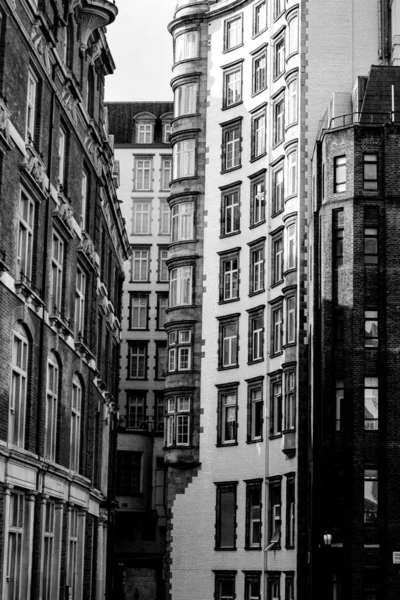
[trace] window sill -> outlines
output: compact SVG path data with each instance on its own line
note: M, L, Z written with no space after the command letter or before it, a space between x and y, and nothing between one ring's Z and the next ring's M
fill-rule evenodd
M156 284L169 284L169 280L163 280L157 279L156 282Z
M282 438L282 431L281 433L273 434L269 435L269 440L277 440Z
M222 168L220 174L226 174L237 170L242 168L242 166L241 164L234 167L227 169Z
M147 189L143 189L133 188L132 191L132 193L147 193L152 194L154 192L153 188ZM139 234L134 234L137 235Z
M285 277L288 273L293 272L297 270L297 266L293 266L293 267L288 268L284 270L283 274Z
M297 192L298 191L294 192L285 197L284 199L285 205L286 203L286 202L293 198L295 198L297 196Z
M291 347L295 347L297 344L297 342L295 341L291 342L288 342L282 346L283 350L285 350L287 348Z
M297 49L291 52L286 56L285 61L286 63L294 56L299 53L299 49Z
M246 363L249 365L253 365L258 364L264 361L264 357L259 358L254 360L250 360Z
M195 56L193 57L185 58L173 63L172 69L173 68L174 70L175 66L185 63L195 61L199 61L201 57L199 56Z
M248 296L251 297L252 297L265 292L265 288L262 288L262 289L255 291L249 292Z
M266 223L266 219L264 219L256 223L252 223L249 227L249 229L255 229L257 227Z
M238 231L233 231L235 232L221 234L219 237L221 239L231 237L237 235L241 233L241 230L236 230Z
M270 357L273 358L280 356L283 354L283 350L281 350L270 354Z
M253 163L262 158L266 156L267 154L267 152L265 151L261 154L251 158L249 162L252 163Z
M250 439L246 440L246 442L248 445L253 444L260 443L258 442L263 442L263 438L260 438L256 439Z
M270 288L274 288L280 286L278 285L282 285L284 280L283 279L283 278L279 280L272 283L271 282Z
M244 549L246 551L261 551L262 549L262 547L261 546L255 547L249 546L245 546Z
M221 300L217 303L220 305L223 305L228 304L239 301L240 299L240 297L236 297L238 298L234 298L227 300Z
M298 119L290 123L288 123L285 127L285 133L293 127L299 125L299 123Z
M274 143L272 146L272 150L274 150L278 148L284 141L284 136L283 138L275 142Z
M236 365L228 366L219 366L217 369L217 371L225 371L239 368L239 366L237 363Z
M274 83L278 81L285 73L285 70L284 70L278 74L274 75L273 82Z
M268 26L264 28L258 32L256 34L254 31L251 39L256 39L258 37L268 29Z
M172 307L168 307L166 310L166 313L168 313L174 310L184 309L189 308L196 308L196 305L194 304L184 304L182 305L177 305Z
M198 176L196 175L186 175L188 176L183 176L175 178L170 181L170 186L174 185L172 184L180 183L183 181L189 180L193 180L198 179ZM190 195L190 192L188 192L188 195Z
M239 100L241 101L238 101L229 105L223 105L221 108L222 111L224 111L228 110L232 108L240 105L243 104L243 100Z
M255 91L253 89L252 95L251 93L251 98L253 98L257 96L263 92L267 90L267 86L265 86L265 87L259 90Z
M179 370L178 369L173 371L168 371L166 375L168 376L176 374L193 374L194 372L194 370L193 369L181 370L183 369Z
M222 448L229 447L238 446L238 442L236 441L237 442L225 443L217 443L216 446L218 448Z
M229 48L225 48L222 53L225 54L226 54L232 51L244 46L244 43L242 42L236 46Z
M143 280L136 280L130 279L129 283L143 284L150 283L150 280L149 279Z
M283 205L282 208L281 208L275 212L274 211L271 215L272 218L274 218L278 216L283 213L284 209Z

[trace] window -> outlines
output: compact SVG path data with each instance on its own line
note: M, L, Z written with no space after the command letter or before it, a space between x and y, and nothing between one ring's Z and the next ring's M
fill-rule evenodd
M255 362L264 359L264 313L263 308L257 308L249 312L249 339L248 358L249 362Z
M236 571L214 571L215 575L215 590L214 594L215 600L233 600L236 598L235 587L235 577Z
M219 368L223 368L238 367L238 324L239 326L238 316L232 316L232 317L221 320L219 324Z
M334 247L333 250L334 266L335 268L343 266L343 251L344 229L344 213L343 209L338 209L333 211L333 243Z
M129 321L129 329L144 330L148 330L148 319L149 299L148 294L138 294L130 293Z
M266 150L266 117L265 112L252 118L252 159L255 159L265 154Z
M364 154L363 172L364 180L364 190L378 190L378 176L377 163L378 159L377 154Z
M221 235L224 236L239 233L240 229L240 188L233 189L222 192L221 205L221 209L222 213L221 218Z
M266 49L260 53L256 55L253 59L253 86L252 93L257 94L265 89L267 85L267 81L266 64L267 64L266 57Z
M287 191L289 196L296 194L297 190L297 149L292 151L288 155L287 159L288 169L288 189Z
M376 524L378 516L378 471L375 469L365 469L364 474L364 523L369 524Z
M226 108L237 104L242 101L242 64L241 64L224 71L224 94L223 98L224 98L223 106Z
M344 422L344 381L341 379L337 379L335 382L335 405L336 425L335 430L339 431L343 430Z
M152 159L135 157L134 160L135 173L134 188L135 191L150 191L152 188L152 174L153 168Z
M161 162L161 189L164 190L169 190L169 184L172 178L172 158L168 158L162 157Z
M295 384L295 372L286 372L285 375L285 401L284 424L284 431L291 431L295 430L296 424L296 407Z
M284 10L284 0L274 0L274 18L276 19Z
M296 267L296 223L292 223L287 226L286 231L286 247L285 251L286 255L286 270L295 269Z
M364 264L378 264L378 227L364 227Z
M275 236L272 240L272 260L273 264L272 275L272 284L280 283L283 279L283 240L282 235L278 235L280 236Z
M198 48L199 36L197 31L189 31L184 33L177 36L175 40L175 62L177 62L194 58L198 57Z
M78 472L79 470L80 454L81 411L82 403L82 387L79 379L76 375L73 377L72 388L71 411L71 426L70 449L70 470Z
M170 233L170 210L169 206L167 202L160 202L160 235L169 235Z
M127 398L126 411L126 427L129 429L140 429L144 427L146 423L146 392L136 391L134 392L128 392Z
M245 549L261 549L262 525L262 480L250 481L246 482L246 530Z
M57 360L55 354L50 352L47 365L47 379L46 402L45 440L44 447L44 457L49 460L54 461L56 460L57 426L58 404L59 384L59 369Z
M378 348L378 311L374 310L365 310L364 313L364 331L365 347L372 348Z
M284 175L283 164L276 168L273 172L272 179L272 214L275 214L283 210L284 194Z
M191 398L188 396L179 396L177 397L168 397L166 400L166 426L165 443L167 447L176 446L190 446L190 424Z
M285 344L292 344L296 343L296 301L295 296L291 296L286 299L285 303L286 305L286 335Z
M173 148L173 178L175 179L185 177L194 177L196 172L195 167L195 161L196 141L193 139L188 139L176 143Z
M286 486L286 548L294 548L295 542L295 480L293 476L289 476L291 477L287 477Z
M167 346L165 342L156 342L156 379L164 379L166 375L167 371Z
M365 430L378 430L379 406L379 400L378 377L365 377L364 382L364 396L365 418L365 422L364 426Z
M169 278L169 274L167 265L168 255L168 248L159 248L158 263L158 280L161 282L168 282Z
M166 322L167 315L166 311L168 307L168 295L157 294L157 330L163 330Z
M274 128L273 135L274 136L273 141L274 145L281 143L284 139L285 120L284 109L284 97L282 96L274 103L273 110L273 124Z
M65 177L66 155L66 131L61 126L59 132L58 157L58 180L62 190L65 183Z
M276 479L272 478L269 481L269 493L268 516L269 524L268 522L269 540L270 544L273 543L280 546L281 526L281 479L280 477ZM275 598L275 596L271 596L271 598Z
M229 255L223 255L220 259L220 290L219 301L224 302L239 299L239 254L237 252Z
M198 83L187 83L176 88L175 93L174 110L175 108L175 117L190 114L195 114L197 111L197 97Z
M225 21L224 26L224 51L230 50L237 47L242 44L242 16L241 16Z
M77 600L81 598L83 585L83 542L85 538L85 533L84 518L79 514L79 510L71 507L69 511L68 538L67 580L67 586L72 600Z
M52 312L57 314L61 312L62 308L63 292L63 278L64 256L64 242L58 234L54 232L52 239L52 252L51 275L51 296Z
M265 174L251 181L251 190L250 192L251 196L250 200L251 204L250 217L250 226L255 226L260 224L265 221L265 207L266 203L265 192Z
M194 239L194 206L193 202L184 202L173 206L171 210L171 242L184 241Z
M55 507L55 502L47 500L43 506L43 529L42 552L42 561L41 596L42 600L52 600L54 597L53 593L57 594L55 589L57 576L55 570L58 566L54 563L57 561L57 550L55 546L55 530L56 526Z
M147 379L147 342L128 342L128 379Z
M264 290L264 268L265 258L264 241L257 241L250 246L250 294L258 293Z
M237 443L237 413L238 391L237 384L231 384L227 385L218 386L218 419L217 442L218 445L231 445Z
M215 550L231 550L236 548L236 520L237 482L216 483L216 523L215 528L216 532L215 539Z
M137 123L137 143L142 144L153 144L153 123Z
M132 255L131 262L132 260L131 275L131 281L141 282L149 280L149 257L150 251L148 248L142 249L139 247L132 247Z
M9 425L8 438L10 443L23 448L25 445L25 431L27 400L28 374L28 362L29 348L28 341L22 331L13 333L12 348L11 377L10 402L9 411Z
M173 268L170 272L170 293L169 297L170 303L170 307L185 305L190 305L193 303L192 296L192 286L193 266L183 266L181 267Z
M253 35L255 36L265 30L267 26L267 13L266 0L265 0L258 4L254 7L253 20Z
M141 469L142 455L140 452L126 451L117 451L117 494L122 495L138 495L141 491Z
M21 588L26 588L27 584L26 577L26 569L23 562L25 552L24 549L28 546L28 542L25 538L27 530L25 522L26 510L24 493L10 492L10 502L8 520L8 549L6 579L6 587L8 594L6 597L13 600L22 598L21 593ZM29 594L28 590L25 590L27 595Z
M155 430L158 432L164 432L165 406L165 400L163 392L156 392L155 395L156 406L155 407Z
M19 222L18 243L17 268L19 271L19 275L22 281L32 282L32 272L33 250L34 237L35 217L35 202L21 189L19 208Z
M270 410L270 437L281 435L282 431L282 382L280 377L272 382L271 387Z
M27 96L26 123L26 137L27 141L33 141L35 137L36 114L36 110L38 87L38 80L30 68L28 73Z
M284 72L285 68L285 53L284 38L280 38L274 45L274 79L278 78Z
M287 112L287 117L288 125L298 121L298 82L297 78L292 80L288 83L287 94L288 99L287 104L288 109Z
M281 304L272 308L272 344L271 353L274 354L280 353L282 350L283 334L283 312Z
M334 157L334 192L337 193L346 191L346 157L344 156Z
M163 141L164 143L169 144L170 142L170 136L172 131L172 127L171 122L167 122L163 123Z
M241 123L237 123L223 128L222 135L222 171L224 172L241 166Z
M184 329L182 330L178 330L170 331L168 335L168 372L181 371L186 371L191 369L192 330L188 329Z
M285 600L294 600L294 573L286 573L285 576ZM334 596L335 600L339 600L339 596L335 595L334 591ZM334 581L333 585L335 588L335 574L334 577Z
M85 307L86 285L86 275L82 268L78 265L77 267L76 276L75 304L75 334L79 339L84 337L85 321Z
M298 17L296 14L288 23L288 56L298 51L299 41L298 21Z
M248 382L248 417L247 442L256 441L261 441L263 436L263 404L262 381L259 377Z
M86 218L87 214L88 196L88 179L89 181L88 175L85 170L82 172L81 191L81 220L80 225L82 230L86 230Z

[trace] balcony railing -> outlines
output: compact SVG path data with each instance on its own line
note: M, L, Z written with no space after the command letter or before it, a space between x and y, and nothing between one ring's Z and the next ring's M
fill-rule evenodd
M119 431L136 432L159 433L163 433L164 429L164 420L155 420L154 417L147 417L143 419L129 418L123 415L120 415L119 420Z
M331 118L329 122L328 129L331 129L348 126L355 124L370 125L381 125L393 122L394 123L400 123L400 111L384 111L380 112L374 112L370 113L364 112L357 112L346 114Z

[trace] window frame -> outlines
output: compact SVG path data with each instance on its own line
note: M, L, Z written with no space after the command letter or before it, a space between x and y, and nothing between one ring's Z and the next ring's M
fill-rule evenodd
M379 346L379 314L378 310L364 309L364 347L371 349L377 349ZM371 324L368 332L367 328L367 324ZM374 329L373 324L376 324Z
M238 389L239 383L235 382L227 384L222 384L216 385L218 392L218 405L217 438L217 447L225 447L239 444L238 443ZM233 423L233 427L227 424L229 423ZM234 415L234 419L230 418Z
M63 123L60 123L58 141L58 180L59 188L62 192L65 188L66 175L67 157L67 131Z
M194 219L195 213L195 202L191 200L176 203L171 208L171 243L190 241L195 240L195 223ZM183 208L188 206L192 207L188 214L184 214ZM184 237L183 231L187 231L186 236L188 237ZM190 223L190 227L187 227L187 223Z
M246 480L246 509L245 532L245 550L254 550L258 551L262 550L262 536L263 522L262 524L263 506L262 497L263 483L263 479ZM258 523L259 529L259 540L255 539L254 531L253 527L254 523ZM259 492L259 503L257 504L253 503L253 492ZM252 509L258 508L258 518L254 518Z
M364 431L379 431L379 377L364 377ZM370 417L366 415L366 411L368 411L368 406L371 406L371 403L376 405L372 408L375 410L375 417L373 412L369 412L372 416ZM376 390L375 393L369 392L368 394L368 390Z
M284 338L285 342L285 346L291 345L295 345L297 341L296 336L296 324L297 320L296 309L297 302L296 301L296 295L293 293L285 297L285 313L284 317L285 327L285 334Z
M165 396L165 414L164 437L164 444L166 448L177 447L191 447L192 423L192 408L193 400L191 392L187 392L183 390L181 392ZM182 428L186 430L184 439L178 440L179 430L179 422Z
M194 279L194 264L182 264L184 265L172 266L170 269L169 286L170 284L169 303L169 308L173 308L181 306L192 306L194 303L193 293L194 293L193 285ZM187 301L185 301L187 290L188 294ZM187 275L183 275L185 269ZM173 290L176 286L176 291ZM174 276L176 271L176 277Z
M134 180L133 191L148 192L153 191L153 158L149 156L143 155L134 155Z
M147 395L145 390L128 390L126 394L125 417L126 419L125 424L127 430L143 429L147 421Z
M197 159L196 161L197 153L197 141L195 137L177 141L173 146L173 180L196 177L197 171L196 172Z
M248 385L247 390L247 443L255 443L263 441L264 435L264 403L263 380L263 376L247 380ZM254 396L259 392L259 398Z
M57 230L53 228L52 237L51 264L51 296L52 314L60 314L63 312L64 290L64 285L66 249L66 241ZM57 246L57 256L55 256L54 251L55 243Z
M333 260L333 264L334 268L342 267L344 263L344 208L339 208L332 211L333 246L332 252Z
M236 600L236 575L237 571L232 571L227 570L221 571L214 570L215 577L214 592L214 600ZM224 582L228 582L232 584L232 588L231 593L227 596L227 592L222 590L222 585Z
M142 481L143 459L143 453L141 452L128 450L121 450L117 449L116 474L116 486L117 494L123 496L138 496L142 495ZM129 485L122 481L123 472L130 477ZM126 459L126 464L122 459L124 458ZM135 478L131 479L134 474Z
M294 369L291 369L284 372L284 404L283 427L283 433L292 432L296 431L296 409L297 411L296 402L296 373Z
M12 330L12 343L11 364L10 381L9 404L8 435L8 439L9 443L22 448L25 448L25 438L28 397L29 379L30 371L29 367L30 357L30 343L28 338L22 328L17 328L20 330ZM21 350L15 349L15 343L17 339ZM18 358L19 354L21 359L21 364L17 364ZM18 377L19 384L15 386L14 382ZM18 392L18 398L16 398L16 392ZM17 411L14 409L18 405ZM14 424L17 419L17 425Z
M224 110L235 106L243 102L243 61L242 61L223 69L223 102L222 106ZM229 93L230 89L229 84L229 77L235 75L236 73L240 74L238 80L234 82L234 85L232 89L233 97L237 96L237 88L236 84L238 83L239 91L237 99L233 99L232 101L229 101L230 94Z
M78 375L74 374L72 382L71 418L70 452L69 461L70 470L79 473L80 467L81 441L82 410L83 404L83 387Z
M346 155L341 155L333 157L333 171L334 177L333 179L334 193L342 193L346 192L347 174L347 166Z
M132 254L131 259L131 265L130 270L131 278L130 280L132 284L134 282L139 283L144 283L149 282L150 278L150 249L151 247L147 245L143 246L139 245L131 245ZM137 259L139 262L139 272L140 278L135 278L135 262ZM135 257L135 253L141 252L140 257Z
M44 458L55 463L57 456L58 432L58 410L60 399L60 380L62 382L60 365L55 354L51 351L48 356L47 363L46 390L46 408L45 423ZM54 381L49 385L49 380L53 378L50 377L51 369L54 374Z
M281 299L272 305L271 306L271 356L275 356L281 354L283 351L283 336L284 326L283 303Z
M36 137L35 132L36 128L37 112L39 81L37 76L31 67L28 68L28 78L26 100L25 129L25 141L34 143Z
M249 280L249 296L264 292L265 290L265 239L264 237L249 243L248 242L249 250L249 271L250 275Z
M157 292L157 309L156 326L156 330L165 331L165 322L167 322L167 315L166 311L168 308L168 292ZM162 304L165 304L162 301L167 301L165 302L166 305L164 311L164 324L162 324L163 319L161 317L161 312L163 309Z
M168 246L162 246L158 245L158 261L157 270L158 276L157 281L160 283L169 283L169 271L167 263L168 259Z
M299 113L298 100L299 95L298 92L298 79L297 75L287 82L287 119L286 128L298 122L298 111Z
M17 271L21 280L32 285L33 275L33 260L36 238L35 234L36 226L36 203L32 196L21 186L19 198L19 223L17 249ZM26 205L27 210L23 209Z
M190 372L193 368L192 364L193 354L193 328L190 326L182 327L181 327L168 330L167 347L167 373L184 372Z
M243 13L240 13L224 21L224 39L223 52L225 53L233 50L243 45ZM236 30L240 34L236 37L238 37L238 41L232 45L231 46L230 38L229 25L237 21L239 24Z
M298 160L297 153L298 155L297 146L289 151L286 157L287 171L288 176L287 177L288 184L287 189L287 198L293 196L297 195L298 185Z
M287 46L288 53L287 54L287 58L299 52L299 16L297 12L291 14L290 18L288 18L287 23L287 29L288 33L287 38L288 41ZM296 29L293 29L293 24L296 23ZM296 31L296 36L293 35L294 31ZM295 40L295 44L293 43Z
M285 537L285 547L288 549L295 549L295 542L296 528L295 530L296 517L295 513L296 507L295 477L295 474L286 474L286 494Z
M285 97L284 93L280 93L274 100L273 105L273 146L276 147L284 141L285 137ZM278 108L280 110L278 113Z
M253 176L250 179L250 227L252 228L260 225L266 221L266 181L265 170L264 172Z
M267 145L266 139L267 135L266 122L266 108L265 108L253 115L251 119L251 160L254 161L266 155L266 151Z
M376 468L364 468L364 525L372 526L376 527L378 525L379 513L379 470ZM367 505L366 500L371 504L371 501L369 497L373 492L375 486L376 494L376 509L372 511L365 510ZM367 485L369 489L367 489Z
M160 189L164 191L169 191L170 187L169 186L170 182L172 179L173 160L172 155L168 157L166 156L161 157L161 176ZM166 166L169 162L169 168L166 168ZM168 178L168 184L167 181L167 176Z
M378 152L374 153L364 153L363 158L363 189L369 191L374 191L378 190ZM372 176L367 176L368 166L371 167L372 165L374 172ZM370 158L374 158L374 160L367 160L368 156Z
M199 31L196 29L191 29L178 34L174 39L174 65L187 60L191 60L199 58L199 46L200 40ZM182 44L182 48L179 48L180 41L179 41L181 37L183 41ZM193 40L189 42L189 36L193 36Z
M148 380L148 341L136 340L129 340L128 342L127 367L127 380ZM132 350L137 349L136 355L136 359L137 363L136 369L133 369L132 362L135 357ZM143 367L140 366L141 360L143 356ZM143 375L140 374L143 372ZM139 351L143 350L143 352Z
M168 371L168 355L167 342L165 341L156 340L155 344L156 348L155 361L155 380L165 380L166 375ZM164 370L162 370L163 362L161 356L162 350L165 350L164 365Z
M284 182L285 184L285 168L284 161L280 160L278 164L273 167L272 174L272 204L271 209L272 217L283 211L284 207L285 190ZM278 174L282 174L281 175L278 180Z
M253 37L256 37L267 29L268 25L268 21L267 6L266 0L262 0L256 4L253 8ZM256 11L263 6L265 7L265 25L260 27L259 21L260 21L259 17L259 13Z
M267 47L265 46L262 50L255 53L252 59L252 94L253 96L257 95L263 91L267 88Z
M282 525L282 476L270 477L268 483L268 496L269 500L268 505L268 538L269 544L274 544L274 549L280 549L281 545Z
M221 172L224 173L232 171L241 168L242 164L242 118L239 118L228 124L221 125L222 129L222 157ZM227 138L232 135L233 136L231 140ZM227 160L231 155L231 160Z
M264 360L265 327L264 305L259 307L256 307L247 311L249 315L248 320L248 364L258 363ZM261 320L261 328L255 329L256 325L260 325L259 320Z
M88 284L88 277L85 270L78 262L76 272L75 301L75 335L79 341L85 338L86 312L86 296Z
M239 313L218 318L219 324L218 347L218 369L221 370L238 368L239 364ZM227 328L233 328L235 334L227 336ZM228 355L229 361L225 362L226 352Z
M284 249L283 230L281 227L278 232L274 233L271 238L271 251L272 267L271 272L272 278L271 285L273 286L278 284L282 282L284 277Z
M285 55L285 37L284 33L278 37L274 40L273 49L273 80L275 81L282 76L285 72L286 60Z
M239 184L234 184L221 190L221 222L220 237L226 237L236 235L240 232L240 227L241 205L240 201L241 193L241 188ZM229 222L231 228L228 230Z
M223 253L219 253L220 257L219 278L219 303L227 303L239 300L240 282L240 249L236 248ZM236 261L236 266L235 268L234 261ZM228 290L229 294L225 294ZM231 275L227 277L230 272ZM231 268L228 270L229 265Z
M129 305L128 328L130 331L149 330L149 292L129 292ZM145 302L139 302L137 307L138 317L137 321L138 325L135 326L133 314L134 306L134 300L142 300ZM145 316L144 317L143 327L141 325L142 321L141 317Z
M136 143L138 144L149 145L154 143L154 120L144 119L142 120L138 120L136 124Z
M271 378L270 383L270 407L269 416L270 420L269 431L269 438L272 439L277 438L282 436L283 430L283 396L282 373Z
M219 551L229 551L236 550L237 544L237 489L238 481L230 481L228 482L215 482L216 490L215 517L215 545L214 550ZM231 494L232 496L231 502L233 503L232 508L233 508L232 519L232 523L223 522L223 518L227 518L226 504L225 506L225 510L222 509L223 505L222 498L224 494ZM232 539L230 544L225 545L222 540L223 536L223 529L224 525L228 529L230 524L232 530L231 534Z
M198 113L198 91L199 87L197 81L189 81L176 87L174 91L174 117L176 118L187 115L193 115ZM194 92L188 92L188 88L194 88Z

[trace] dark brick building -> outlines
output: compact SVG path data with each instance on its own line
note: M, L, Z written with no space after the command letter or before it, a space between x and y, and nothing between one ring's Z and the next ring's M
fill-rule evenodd
M104 78L115 69L105 36L104 26L116 19L117 7L107 0L22 0L0 0L0 357L2 368L0 375L0 598L17 600L100 599L110 590L111 582L106 586L107 545L113 497L113 472L109 470L115 458L115 446L121 293L124 261L130 253L116 192L117 181L103 100Z
M400 99L400 69L396 67L373 66L368 77L359 77L352 95L343 96L331 104L315 149L313 161L313 195L311 211L309 259L310 323L309 327L312 434L310 481L313 488L309 527L312 598L392 600L400 595L399 567L394 554L400 547L399 422L399 321L400 291L399 267L400 133L399 112L393 112Z

